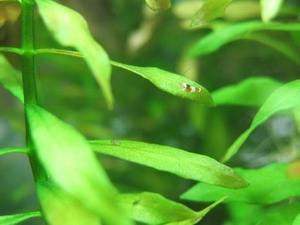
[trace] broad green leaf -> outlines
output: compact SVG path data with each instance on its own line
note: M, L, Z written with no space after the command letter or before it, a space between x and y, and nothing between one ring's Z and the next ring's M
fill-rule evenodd
M191 27L201 26L204 25L210 21L217 18L222 16L224 12L227 7L232 1L233 0L206 0L205 2L197 13L194 15L190 24Z
M246 21L248 22L243 22L229 26L219 30L217 30L200 39L188 52L187 55L189 57L194 57L203 55L211 53L217 50L227 43L240 39L245 37L248 33L261 30L289 31L300 31L300 23L293 23L295 24L290 23L288 24L276 22L268 23L264 23L260 21Z
M278 13L281 6L283 2L283 0L260 0L261 8L261 13L262 21L264 22L268 22L272 20L277 14Z
M109 155L140 164L164 171L170 172L187 179L191 179L204 182L215 185L218 185L230 188L243 188L248 186L247 182L230 168L220 163L213 159L203 155L192 153L171 147L159 145L140 142L121 140L113 140L111 141L105 140L89 141L92 148L96 151L103 154Z
M275 89L282 85L281 83L271 78L265 77L252 77L247 79L246 79L237 84L224 87L217 90L211 93L214 100L217 105L223 105L228 104L232 105L253 106L261 106L263 103Z
M197 212L196 212L181 204L172 201L167 199L160 195L155 193L143 192L144 193L132 194L122 194L120 197L121 201L121 205L134 220L148 224L164 224L177 221L182 221L197 217Z
M300 225L300 212L296 217L292 224L293 225ZM298 208L299 208L299 207L298 206Z
M40 14L46 26L52 33L55 38L61 45L73 47L82 54L91 70L96 80L102 89L109 108L113 108L113 96L111 91L111 87L109 82L111 74L111 68L108 55L101 45L96 42L91 35L86 21L80 14L62 5L50 0L36 0Z
M52 184L48 182L41 182L37 184L37 191L44 215L49 225L55 225L59 224L70 225L82 225L86 224L91 225L99 225L100 223L99 217L93 212L84 207L80 202L68 195L63 191Z
M0 149L0 156L5 154L12 153L26 153L28 152L26 148L3 148L5 149Z
M104 171L98 162L92 150L83 136L70 126L64 123L54 116L45 110L35 105L28 105L26 108L26 113L29 125L31 135L33 139L38 157L48 173L57 186L72 197L77 200L85 207L100 216L100 219L111 225L120 224L132 224L117 205L114 187L113 187Z
M152 67L141 67L123 64L118 62L111 61L112 65L118 67L128 70L139 75L148 80L156 86L162 90L179 97L186 98L210 107L214 107L215 105L208 91L204 87L197 83L183 76L163 70L158 68ZM186 91L182 85L187 84L197 89L197 91Z
M236 154L240 147L245 141L254 129L276 113L283 110L288 110L300 105L300 80L296 80L282 86L273 92L270 96L261 107L254 118L252 122L250 127L241 135L237 138L235 142L230 146L225 155L223 161L227 161L235 154Z
M41 213L39 212L29 212L27 213L23 213L11 215L1 215L0 218L0 224L3 225L13 225L18 224L22 222L31 218L40 217L41 215Z
M300 202L295 202L291 204L277 211L266 215L265 218L260 221L257 225L268 225L272 224L281 225L292 225L290 224L297 225L292 223L300 212Z
M300 195L300 175L298 178L289 176L287 172L293 164L278 164L269 165L263 168L250 170L238 168L234 170L240 174L250 183L249 187L242 189L231 189L209 185L204 183L198 183L182 195L181 198L187 200L203 202L211 202L216 200L225 195L230 195L224 202L242 202L254 204L270 204L278 202L288 198Z
M1 70L0 77L0 81L7 90L8 90L16 97L22 102L24 102L23 92L22 77L21 72L17 70L15 70L9 62L4 56L0 54L0 66Z
M169 0L145 0L146 4L148 5L150 9L157 11L162 10L166 10L170 8L171 6L171 1Z

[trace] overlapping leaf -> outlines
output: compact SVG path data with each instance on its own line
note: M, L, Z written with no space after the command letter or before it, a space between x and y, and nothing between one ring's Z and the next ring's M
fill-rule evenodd
M0 216L0 224L3 225L13 225L18 224L22 222L31 218L40 217L41 215L41 213L39 212L29 212L27 213L23 213L11 215L6 215Z
M113 98L109 81L111 74L111 67L109 62L109 58L107 54L100 44L99 44L94 40L89 31L87 23L81 15L76 12L53 1L49 0L36 0L38 5L39 11L47 27L52 33L54 38L61 44L65 46L73 47L77 50L83 55L95 78L99 85L101 86L109 108L112 108L113 104Z
M261 8L261 15L262 19L264 22L268 22L272 20L277 14L278 13L281 6L283 2L283 0L260 0Z
M151 8L151 9L156 11L165 10L169 9L171 6L171 1L169 0L145 0L145 1L149 8Z
M229 167L220 163L213 159L206 156L193 153L170 147L140 142L120 140L107 141L105 140L96 141L90 141L92 148L96 151L100 153L109 155L127 160L133 162L152 167L159 170L170 172L185 178L201 181L215 185L218 185L230 188L245 188L248 184L245 180L236 173Z

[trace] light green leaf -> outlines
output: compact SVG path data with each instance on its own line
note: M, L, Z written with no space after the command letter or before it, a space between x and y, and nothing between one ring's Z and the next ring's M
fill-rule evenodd
M106 140L99 140L95 141L89 141L92 148L96 151L103 154L109 155L140 164L164 171L172 173L187 179L191 179L208 183L215 185L218 185L230 188L243 188L248 186L247 182L230 168L220 163L213 159L203 155L192 153L171 147L159 145L140 142L121 140L114 140L110 141Z
M19 223L29 219L31 218L40 217L41 215L41 213L39 212L29 212L27 213L23 213L11 215L8 215L0 216L0 224L3 225L12 225L19 224Z
M132 224L117 205L114 187L113 187L104 171L98 162L92 150L83 136L70 126L64 123L54 116L45 110L35 105L28 105L26 108L26 113L29 124L30 132L35 145L38 157L53 181L58 187L78 201L85 207L100 216L100 219L111 225L120 224Z
M167 199L160 195L155 193L143 192L144 193L132 194L122 194L120 197L121 201L121 205L134 220L148 224L164 224L177 221L182 221L194 218L197 218L198 214L194 211L183 205L172 201Z
M197 83L183 76L153 67L141 67L123 64L118 62L110 61L113 66L119 67L137 74L148 80L156 86L162 90L176 96L189 99L193 101L197 102L209 107L214 107L215 105L208 91L204 87ZM184 88L183 84L188 84L188 85L197 89L196 91L188 91Z
M52 184L48 182L38 182L37 185L37 191L42 208L48 224L53 225L61 224L68 225L81 225L85 224L92 225L99 225L100 223L99 217L93 212L84 207L80 202L68 195L63 191Z
M292 224L293 225L300 225L300 212L296 217ZM300 205L298 208L299 210Z
M229 104L233 105L252 106L261 106L263 103L275 89L282 85L281 83L271 78L265 77L252 77L244 80L237 84L224 87L212 92L212 96L214 100L217 105L222 105Z
M236 154L240 147L245 141L254 129L276 113L283 110L291 109L295 107L300 105L300 80L296 80L282 86L273 92L271 95L261 107L254 118L252 122L250 127L241 135L237 138L235 142L230 146L225 155L223 160L224 162L228 160L235 154Z
M266 215L265 218L260 221L257 225L268 225L272 224L281 225L292 225L290 224L297 225L294 223L293 222L299 213L300 206L300 202L295 202L279 210L272 213ZM300 223L296 224L299 225L299 224Z
M171 1L169 0L145 0L146 3L150 9L157 11L162 10L166 10L170 8L171 6Z
M233 0L206 0L205 2L197 13L194 15L190 24L191 27L201 26L206 24L207 23L212 20L222 16L225 10L232 1Z
M61 45L73 47L83 55L96 80L102 89L109 108L113 108L113 97L110 84L111 68L108 55L107 54L100 44L95 41L91 35L86 21L80 14L62 5L50 0L36 0L42 18L46 26L52 33L55 38Z
M240 39L245 37L248 33L261 30L289 31L300 31L300 23L293 23L295 24L290 23L288 24L276 22L270 23L264 23L260 21L248 21L246 22L238 23L213 32L202 38L190 49L186 55L189 57L194 57L203 55L211 53L217 50L227 43Z
M283 2L283 0L260 0L261 8L261 14L262 20L263 22L267 22L271 21L275 16L276 18L277 13L278 13L281 6Z
M204 183L198 183L182 195L181 198L187 200L203 202L211 202L216 200L225 195L230 195L224 202L243 202L253 204L270 204L278 202L288 198L300 195L300 177L298 172L298 177L291 177L288 175L288 171L293 164L281 164L272 164L260 169L254 169L250 170L238 168L234 170L240 174L250 183L249 187L242 189L231 189L209 185Z
M0 77L0 81L7 90L8 90L16 97L22 102L24 102L23 91L22 76L20 71L14 69L9 62L4 56L0 54L0 66L1 70Z
M12 153L26 153L28 152L26 148L3 148L5 149L0 149L0 156L5 154Z

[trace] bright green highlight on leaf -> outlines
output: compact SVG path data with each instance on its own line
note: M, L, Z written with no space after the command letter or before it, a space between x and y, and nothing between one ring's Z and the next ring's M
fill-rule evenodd
M290 165L288 164L281 164L272 164L260 169L254 169L250 170L238 168L234 170L240 174L250 183L249 187L242 189L235 189L237 190L214 186L203 183L199 183L190 189L181 196L182 199L194 201L207 202L215 201L225 195L230 195L224 202L242 202L254 204L272 204L288 198L300 195L300 178L291 178L287 176L287 171Z
M162 10L166 10L170 8L171 6L171 0L145 0L146 4L148 5L150 9L157 11Z
M57 186L73 198L78 200L84 207L97 214L102 220L111 225L119 224L130 225L132 224L117 205L117 201L113 187L104 171L98 162L92 150L83 136L70 126L64 123L54 116L45 110L35 105L28 105L26 108L26 113L29 124L30 132L34 141L38 157L48 173Z
M272 20L277 14L278 13L281 6L283 2L283 0L260 0L261 9L261 13L262 21L264 22L268 22Z
M114 140L110 141L106 140L89 141L92 148L96 151L103 154L109 155L140 164L164 171L172 173L187 179L191 179L204 182L215 185L218 185L230 188L243 188L248 186L247 182L230 168L220 163L213 159L203 155L192 153L171 147L159 145L140 142L121 140Z
M300 31L300 23L288 24L276 22L270 23L264 23L260 21L249 21L241 23L235 24L219 30L215 31L200 39L187 53L187 57L194 57L208 54L213 52L217 50L227 43L240 39L245 37L248 33L261 30L289 31Z
M31 218L40 217L41 215L41 213L39 212L29 212L27 213L23 213L11 215L4 215L0 216L0 224L3 225L13 225L18 224L22 222Z
M230 146L225 155L223 160L224 162L230 159L233 155L237 153L238 150L254 129L276 113L282 110L292 109L293 108L300 105L300 80L296 80L282 86L273 92L269 98L265 102L261 107L258 112L254 118L250 127Z
M96 42L91 35L86 21L80 14L62 5L50 0L36 0L41 15L47 28L51 31L55 39L62 45L73 47L83 55L96 80L102 89L109 108L113 108L113 97L110 84L111 68L109 61L109 57L101 45Z
M293 222L298 214L299 214L300 204L300 202L295 202L273 213L267 214L264 219L263 219L257 224L260 225L268 225L272 224L281 225L295 225Z
M253 106L261 106L273 91L283 84L271 78L265 77L252 77L247 79L246 79L237 84L223 87L211 93L214 100L217 105L232 105Z
M212 208L225 199L223 198L204 209L199 212L196 212L181 204L167 199L160 195L155 193L143 192L144 193L130 194L122 194L120 198L121 198L121 204L126 210L129 215L137 221L148 224L155 224L178 225L192 225L196 223L202 219L204 215L208 213Z
M22 77L21 72L13 68L11 64L9 62L4 56L0 54L0 66L1 70L0 77L0 81L7 90L8 90L16 97L22 102L24 102L23 91L22 81Z
M77 200L73 198L65 192L55 186L55 185L46 181L44 182L39 182L36 187L37 191L43 210L45 216L47 221L51 225L63 224L66 225L81 225L85 224L92 225L100 225L100 220L98 215L84 207L82 203Z
M214 107L215 105L208 91L204 87L197 83L183 76L163 70L158 68L152 67L141 67L123 64L118 62L111 61L112 65L118 67L128 70L139 75L153 83L156 86L162 90L179 97L186 98L191 100L202 104L209 107ZM196 88L201 91L185 91L183 87L184 83Z
M212 20L222 16L224 12L227 7L232 1L233 0L206 0L205 2L197 13L193 16L190 26L193 27L200 26L204 25Z
M5 154L14 153L26 153L29 151L25 148L3 148L5 149L0 149L0 156Z

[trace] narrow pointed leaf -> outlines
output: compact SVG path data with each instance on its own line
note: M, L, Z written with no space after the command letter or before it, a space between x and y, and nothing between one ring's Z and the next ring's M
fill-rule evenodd
M81 225L85 224L92 225L99 225L100 223L99 217L93 212L84 207L80 202L68 195L63 191L52 184L48 182L41 182L37 184L37 191L41 205L43 209L43 213L49 225L55 225L59 224L70 225Z
M290 177L288 172L292 164L272 164L263 168L250 170L238 168L234 170L240 174L250 183L249 187L242 189L235 189L237 190L214 186L203 183L198 183L182 195L181 198L187 200L203 202L211 202L216 200L225 195L230 195L223 202L243 202L253 204L269 204L276 203L288 198L300 195L300 191L299 187L300 183L300 176L296 177Z
M118 67L125 69L137 74L146 79L162 90L176 96L189 99L193 101L197 102L209 107L214 107L215 105L208 91L204 87L197 83L183 76L163 70L158 68L152 67L141 67L123 64L118 62L112 62L111 60L112 65ZM195 88L195 91L187 90L187 88L184 88L184 84L188 84L191 88Z
M261 106L273 91L283 84L271 78L265 77L253 77L244 80L237 84L224 87L215 91L211 93L213 98L217 105L224 105L228 104L232 105L253 106Z
M193 16L190 26L193 27L200 26L204 25L212 20L222 16L225 10L232 1L233 0L206 0L205 2L197 13Z
M248 186L247 182L230 168L220 163L213 159L203 155L192 153L171 147L139 142L122 140L114 141L98 140L100 141L91 141L89 142L92 148L96 151L103 154L109 155L154 168L160 170L170 172L187 179L191 179L208 183L215 185L218 185L230 188L242 188Z
M248 21L246 22L238 23L213 32L202 38L188 51L187 56L190 57L194 57L208 54L216 51L224 45L230 42L240 39L244 38L248 33L261 30L289 31L300 31L300 23L288 24L276 22L270 23L264 23L260 21Z
M40 217L41 215L41 213L39 212L29 212L27 213L23 213L11 215L6 215L0 216L0 224L3 225L15 225L27 220L31 218Z
M50 0L36 0L38 5L39 11L46 26L52 33L54 37L61 45L73 47L82 54L91 70L96 80L102 89L109 108L112 108L113 104L113 98L110 84L111 68L108 55L101 45L96 42L91 35L86 21L80 14L64 6Z
M45 110L35 105L28 105L26 108L26 113L29 124L30 132L35 145L38 157L53 181L60 188L75 199L79 201L83 206L96 213L102 220L111 225L120 224L132 224L117 205L114 187L113 187L104 171L98 162L90 147L84 137L73 128L60 120Z
M171 1L169 0L145 0L145 1L149 8L156 11L165 10L169 9L171 6Z
M144 193L132 194L122 194L120 197L122 206L127 212L134 220L148 224L164 224L177 221L182 221L198 217L197 212L196 212L181 204L172 201L167 199L160 195L155 193L143 192Z
M5 154L12 153L27 153L27 149L25 148L3 148L5 149L0 149L0 156Z
M230 159L233 155L237 153L242 144L243 144L250 134L254 129L276 113L283 110L291 109L295 107L300 105L300 80L296 80L282 86L273 92L271 95L260 108L253 120L250 127L241 135L236 140L229 148L226 153L223 160L224 162Z
M0 83L16 97L22 102L24 102L23 92L22 77L21 72L13 68L11 64L9 62L4 56L0 54L0 66L1 70L0 77Z
M268 22L272 20L277 14L278 13L281 6L283 2L283 0L260 0L261 8L261 13L262 21L264 22Z

